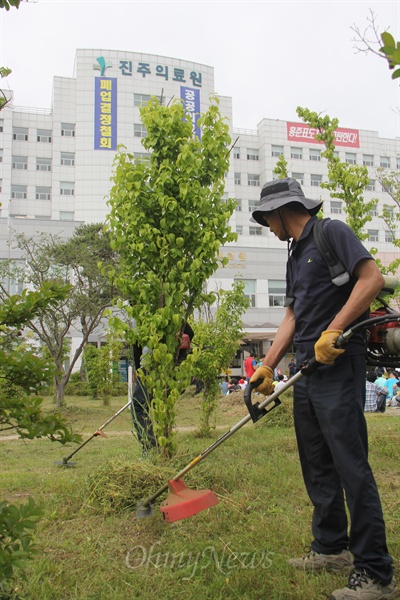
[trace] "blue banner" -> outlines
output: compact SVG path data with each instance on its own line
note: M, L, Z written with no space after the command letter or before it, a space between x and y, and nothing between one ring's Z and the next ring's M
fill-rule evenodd
M201 134L200 129L197 124L198 120L200 116L200 90L181 86L181 99L183 99L183 104L186 112L190 115L193 125L193 131L194 135L201 139Z
M95 77L95 104L94 127L94 150L116 150L117 142L117 78Z

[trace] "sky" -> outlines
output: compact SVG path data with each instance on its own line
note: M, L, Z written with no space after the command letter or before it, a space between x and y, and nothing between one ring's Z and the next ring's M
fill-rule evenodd
M0 10L0 66L8 66L14 71L1 85L14 91L14 102L17 106L51 108L53 76L72 77L76 49L120 50L153 54L214 66L215 90L219 95L233 97L233 124L234 128L255 129L263 118L297 121L296 108L300 106L339 119L341 127L377 131L381 137L400 137L400 80L393 81L386 61L374 55L356 52L353 25L364 31L368 26L373 11L379 32L389 30L396 40L400 40L400 0L292 1L214 1L56 0L22 2L19 9Z

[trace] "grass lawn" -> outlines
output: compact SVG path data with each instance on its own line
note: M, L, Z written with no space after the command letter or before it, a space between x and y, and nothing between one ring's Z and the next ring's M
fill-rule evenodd
M345 584L346 576L323 573L316 575L294 571L287 563L288 557L301 555L310 541L311 504L306 494L301 476L293 429L276 425L282 406L255 425L246 425L185 477L185 483L193 489L210 488L219 496L219 504L188 519L172 523L164 522L157 502L153 516L143 520L136 517L136 501L150 495L225 431L247 414L240 398L223 398L216 419L217 430L210 439L197 438L194 430L199 424L199 397L186 394L179 402L177 413L177 432L178 454L169 465L139 460L140 450L132 431L128 409L104 430L109 438L96 437L72 459L77 463L75 468L60 468L54 464L72 451L76 446L63 447L45 440L0 439L0 496L16 504L31 496L43 504L45 511L36 531L37 554L27 565L27 579L19 578L18 586L21 597L34 600L126 600L134 598L146 600L208 599L283 600L322 600L328 598L331 591ZM398 568L400 556L400 410L391 414L367 414L370 437L370 457L380 491L385 515L389 548ZM67 398L63 412L83 435L93 432L126 403L126 398L114 398L108 407L88 398ZM46 399L46 408L53 408Z

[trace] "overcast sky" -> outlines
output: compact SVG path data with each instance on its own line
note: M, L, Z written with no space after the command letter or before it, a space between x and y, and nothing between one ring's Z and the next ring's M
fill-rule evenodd
M367 27L371 9L375 14L380 32L387 29L400 41L400 1L325 0L309 1L199 1L40 0L21 4L19 9L0 10L0 66L12 67L13 73L2 85L14 90L16 106L50 108L53 75L72 77L76 48L83 48L122 50L155 54L214 66L216 93L233 97L233 127L255 129L262 118L297 120L296 109L299 105L338 118L342 127L378 131L381 137L400 137L399 96L399 80L393 81L385 61L375 56L356 53L351 27L355 24L363 30Z

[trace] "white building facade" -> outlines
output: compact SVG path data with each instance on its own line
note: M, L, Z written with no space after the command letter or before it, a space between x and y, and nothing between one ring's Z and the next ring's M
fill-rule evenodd
M174 98L181 98L192 115L195 128L197 114L206 110L215 91L213 67L173 58L121 51L86 49L77 51L73 78L54 77L52 107L48 111L18 107L15 97L0 114L0 260L17 256L12 248L12 239L17 231L32 235L37 231L56 232L68 236L82 223L103 222L108 214L107 198L111 185L112 167L117 146L122 144L139 159L146 154L141 142L146 133L140 119L139 107L154 95L166 104ZM323 199L325 216L345 220L344 207L319 185L327 179L327 164L320 154L324 147L315 140L315 132L304 124L264 118L254 131L237 129L232 121L232 98L219 96L221 113L228 121L234 146L226 179L226 195L237 200L237 208L232 218L232 226L239 239L220 251L230 260L226 267L217 271L208 285L229 288L237 277L243 280L252 304L244 318L247 341L259 355L265 351L283 317L287 247L265 228L249 222L251 213L257 205L262 184L275 178L273 171L280 153L287 159L289 173L301 183L306 196ZM376 199L376 209L368 228L369 239L364 245L377 247L382 261L387 263L398 255L378 216L385 205L394 204L377 181L376 170L380 166L394 171L400 167L400 139L381 139L377 132L338 128L335 147L341 160L367 166L372 181L365 195L366 200Z

